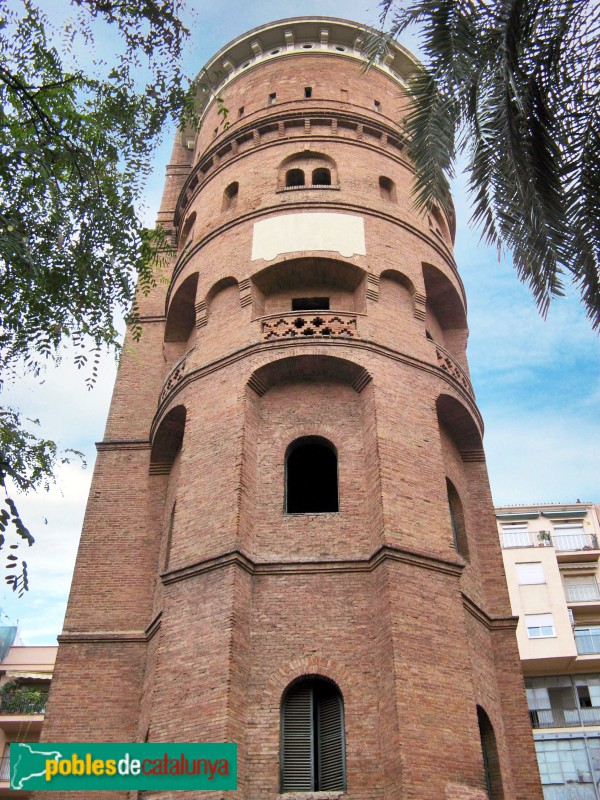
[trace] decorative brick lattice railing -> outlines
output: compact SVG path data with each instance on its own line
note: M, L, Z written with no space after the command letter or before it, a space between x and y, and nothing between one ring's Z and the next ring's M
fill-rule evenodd
M436 353L439 366L446 372L457 380L471 396L475 396L470 381L465 372L449 353L445 349L436 344Z
M344 313L297 312L283 315L270 317L262 320L262 337L265 342L278 339L299 337L331 338L353 338L357 336L357 320L355 315Z
M161 391L160 400L161 402L175 385L183 378L186 368L187 353L176 363L167 377L164 383Z

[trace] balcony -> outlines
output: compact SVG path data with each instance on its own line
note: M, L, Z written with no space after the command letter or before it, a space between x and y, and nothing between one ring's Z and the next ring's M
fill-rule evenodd
M555 548L557 552L569 552L585 550L598 550L598 540L595 534L578 533L573 534L561 534L552 536Z
M530 710L531 723L533 728L541 728L595 726L600 726L600 708L594 707L589 708L579 708L567 709L557 708Z
M520 530L512 532L504 530L501 535L502 549L554 546L557 557L560 561L578 560L597 560L600 554L598 539L596 535L580 532L569 534L552 534L547 531L538 531Z
M19 715L24 716L44 714L48 697L47 693L35 691L17 690L15 692L6 694L0 697L0 716L11 715Z
M600 601L600 589L597 583L591 582L588 584L581 584L565 585L565 591L567 602L573 603L586 602L595 602Z
M324 312L308 311L274 315L262 318L262 341L269 341L287 338L314 338L323 339L346 338L354 338L358 336L357 325L357 314L345 312Z

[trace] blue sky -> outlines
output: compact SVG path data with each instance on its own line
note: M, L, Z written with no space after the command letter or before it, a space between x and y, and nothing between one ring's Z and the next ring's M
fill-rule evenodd
M468 227L469 207L462 176L453 187L458 220L455 256L467 292L470 334L468 354L473 384L486 427L485 444L493 496L496 504L590 501L600 501L599 472L600 339L591 331L575 292L551 305L547 320L540 319L527 288L520 284L507 259L499 261L495 250L480 244L478 232ZM44 434L86 454L88 468L84 471L75 463L61 468L57 487L20 502L21 511L37 540L29 555L31 590L20 600L7 590L0 589L0 605L13 620L19 620L21 636L26 644L52 644L61 629L95 454L94 442L102 438L116 369L112 357L105 358L97 387L89 393L66 352L62 366L47 373L43 384L26 379L10 389L8 399L28 416L42 420ZM189 72L195 74L216 50L244 31L270 21L296 15L338 16L369 24L377 20L377 4L352 0L292 1L261 0L249 3L190 0L192 33L187 61ZM149 221L155 219L174 133L169 131L157 153L144 201ZM418 44L413 36L405 36L401 42L418 54ZM101 51L113 52L109 32L101 41ZM41 3L50 17L56 16L56 3Z

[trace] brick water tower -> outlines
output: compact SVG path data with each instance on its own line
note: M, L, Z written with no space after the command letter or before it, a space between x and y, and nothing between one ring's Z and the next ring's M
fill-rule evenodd
M435 207L421 215L410 204L412 174L401 125L406 81L417 62L401 45L365 73L365 36L356 24L338 19L305 17L267 24L237 38L208 62L200 129L177 134L159 218L178 243L167 280L140 301L143 331L139 344L127 341L97 461L44 731L46 741L231 741L239 744L239 788L232 796L245 800L346 797L358 800L537 800L541 795L524 692L482 446L482 426L466 362L466 300L452 252L454 219ZM186 796L220 798L212 792Z

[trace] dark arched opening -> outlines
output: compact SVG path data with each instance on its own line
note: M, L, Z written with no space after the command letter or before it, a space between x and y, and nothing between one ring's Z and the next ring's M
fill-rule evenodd
M490 800L503 800L504 796L502 786L499 760L494 730L487 714L481 706L477 706L477 712L484 766L486 787L487 794Z
M311 436L297 440L289 446L286 461L285 490L285 509L288 514L339 512L337 454L332 444L321 437Z
M317 185L331 186L331 173L329 169L325 168L318 168L313 170L312 175L312 184L316 186Z
M224 191L222 209L224 211L232 209L236 207L239 193L239 183L236 181L228 185Z
M392 202L396 202L396 190L394 182L389 178L385 176L379 176L379 182L380 194L383 200L387 200Z
M448 479L446 479L447 494L454 547L467 561L469 557L469 553L463 506L459 495L453 483Z
M301 169L294 168L296 169L291 169L286 172L286 187L296 187L305 185L305 178L304 171Z
M281 791L286 792L321 791L345 791L346 785L344 718L343 701L338 688L331 682L321 678L312 677L302 679L291 686L284 695L281 711Z

